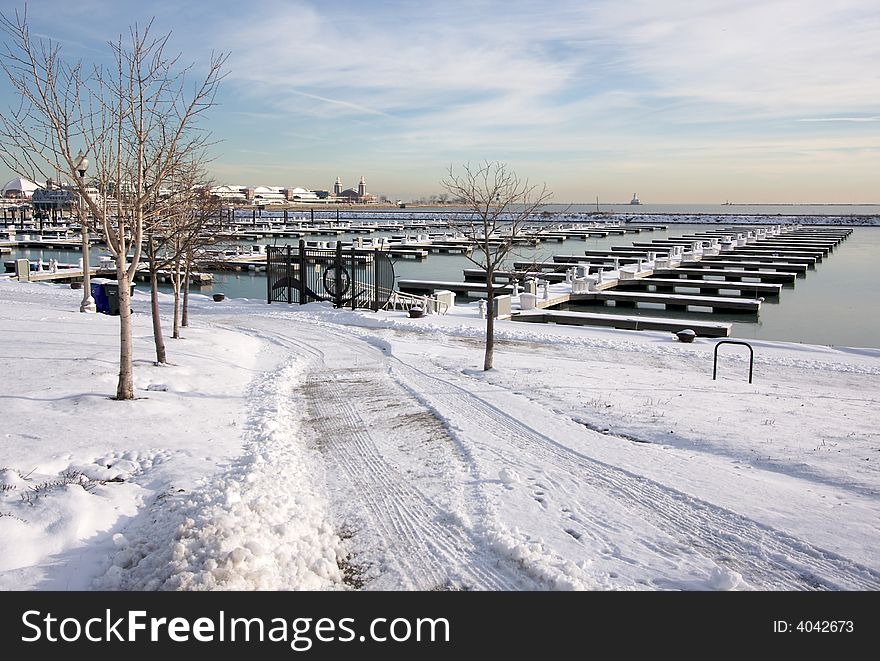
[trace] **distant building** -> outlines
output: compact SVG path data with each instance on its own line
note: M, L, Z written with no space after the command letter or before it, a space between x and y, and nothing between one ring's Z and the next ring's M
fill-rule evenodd
M213 186L209 190L210 195L224 202L233 203L233 202L244 203L248 201L245 193L246 187L231 185Z
M299 187L292 187L290 188L284 189L285 199L289 202L307 203L320 201L320 197L316 192Z
M76 205L78 197L74 191L66 188L41 188L34 191L32 198L32 205L35 211L43 210L48 211L54 209L68 209Z
M252 205L257 206L295 204L328 204L336 202L354 204L376 203L378 196L368 193L365 178L361 177L356 189L343 189L341 178L337 177L334 183L332 194L325 190L312 190L300 187L254 186L223 185L209 188L210 195L228 204Z
M16 178L5 183L2 188L2 196L5 198L30 199L35 191L40 187L30 180L22 178Z
M337 188L341 188L341 181L338 176L334 187L334 192L340 202L351 204L368 204L377 202L376 196L367 192L366 182L364 177L362 176L359 182L356 190L350 188L336 192Z
M298 203L321 202L321 197L315 192L301 187L253 186L223 185L210 188L209 191L212 196L226 203L250 204L259 206L266 205L281 205L289 203Z

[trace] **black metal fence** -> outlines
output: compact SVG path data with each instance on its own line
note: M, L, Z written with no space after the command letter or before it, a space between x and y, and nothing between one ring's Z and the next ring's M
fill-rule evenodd
M342 247L338 242L335 249L307 247L302 239L297 246L288 246L267 247L267 263L268 303L276 302L297 303L303 304L316 301L332 301L335 307L365 308L377 311L386 305L393 291L395 279L393 264L388 254L379 250L360 250Z

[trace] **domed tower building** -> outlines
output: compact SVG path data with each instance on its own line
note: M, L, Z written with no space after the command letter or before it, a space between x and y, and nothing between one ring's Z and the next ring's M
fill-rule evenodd
M341 194L342 190L342 185L341 178L337 177L335 182L334 185L333 192L335 196L339 196Z
M340 202L351 204L365 204L376 203L377 199L375 195L367 193L365 178L362 176L357 186L357 190L349 188L334 193ZM339 186L341 189L341 182Z

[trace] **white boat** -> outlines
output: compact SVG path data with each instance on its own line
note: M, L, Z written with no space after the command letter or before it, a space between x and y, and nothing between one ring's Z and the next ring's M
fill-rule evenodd
M632 199L630 202L631 205L640 205L641 203L639 199L636 194L635 192Z

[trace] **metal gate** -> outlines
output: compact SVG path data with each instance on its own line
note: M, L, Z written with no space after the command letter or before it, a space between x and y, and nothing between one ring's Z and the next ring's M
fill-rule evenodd
M301 240L298 246L288 246L267 247L267 272L268 302L307 303L315 301L332 301L335 307L365 308L377 311L386 305L393 291L395 279L393 264L388 253L378 250L343 249L339 242L335 249L305 247L305 242Z

